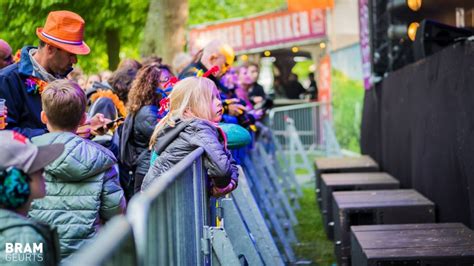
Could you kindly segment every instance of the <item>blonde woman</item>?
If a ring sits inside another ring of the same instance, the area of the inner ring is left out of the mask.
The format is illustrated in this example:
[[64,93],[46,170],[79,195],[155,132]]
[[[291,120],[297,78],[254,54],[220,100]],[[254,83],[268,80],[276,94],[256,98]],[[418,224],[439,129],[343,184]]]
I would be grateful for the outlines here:
[[143,181],[142,190],[147,189],[153,181],[198,147],[205,148],[204,165],[211,180],[212,185],[211,194],[216,197],[222,196],[234,190],[237,186],[238,171],[235,162],[227,148],[225,136],[216,125],[221,119],[223,110],[219,93],[213,81],[202,77],[189,77],[177,82],[169,96],[170,103],[169,112],[157,125],[152,136],[150,145],[156,158],[152,158],[152,164]]

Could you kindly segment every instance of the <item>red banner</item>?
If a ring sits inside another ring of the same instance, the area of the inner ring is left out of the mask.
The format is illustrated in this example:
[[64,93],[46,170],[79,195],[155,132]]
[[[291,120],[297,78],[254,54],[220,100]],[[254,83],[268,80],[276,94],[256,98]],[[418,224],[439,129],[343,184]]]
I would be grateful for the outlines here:
[[242,52],[260,48],[265,49],[286,44],[293,44],[303,41],[316,40],[325,37],[326,33],[325,16],[324,10],[320,9],[312,9],[298,12],[282,11],[250,18],[241,19],[241,20],[204,26],[199,26],[192,29],[189,34],[189,49],[192,54],[196,53],[209,42],[214,39],[219,39],[233,47],[236,52]]
[[318,95],[318,101],[328,103],[328,105],[322,110],[322,114],[323,118],[327,119],[331,119],[331,105],[330,103],[332,99],[331,96],[331,64],[329,55],[327,55],[320,60],[319,72]]

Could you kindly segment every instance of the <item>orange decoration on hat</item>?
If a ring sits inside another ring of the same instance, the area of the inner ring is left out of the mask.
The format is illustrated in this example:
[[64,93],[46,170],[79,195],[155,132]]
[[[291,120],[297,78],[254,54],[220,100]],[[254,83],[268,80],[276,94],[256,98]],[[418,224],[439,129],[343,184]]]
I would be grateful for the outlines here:
[[85,23],[81,16],[75,13],[68,11],[54,11],[49,13],[43,28],[37,28],[36,33],[39,39],[48,44],[66,51],[70,53],[82,55],[89,54],[90,49],[83,39]]

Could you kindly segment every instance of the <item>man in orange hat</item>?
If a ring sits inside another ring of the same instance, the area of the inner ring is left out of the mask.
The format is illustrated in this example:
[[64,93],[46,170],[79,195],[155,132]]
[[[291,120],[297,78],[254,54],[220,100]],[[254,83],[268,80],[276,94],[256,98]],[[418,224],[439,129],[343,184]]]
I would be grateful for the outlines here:
[[[43,134],[47,131],[46,127],[41,121],[40,114],[42,110],[41,101],[41,94],[47,84],[57,79],[65,78],[77,61],[77,55],[87,55],[91,50],[84,41],[84,32],[85,22],[78,14],[68,11],[53,11],[48,14],[44,27],[37,28],[36,33],[39,39],[39,47],[26,46],[21,49],[20,61],[0,70],[0,98],[5,98],[8,111],[7,128],[12,129],[30,138],[39,135]],[[93,121],[100,124],[104,122],[102,117],[98,116]]]

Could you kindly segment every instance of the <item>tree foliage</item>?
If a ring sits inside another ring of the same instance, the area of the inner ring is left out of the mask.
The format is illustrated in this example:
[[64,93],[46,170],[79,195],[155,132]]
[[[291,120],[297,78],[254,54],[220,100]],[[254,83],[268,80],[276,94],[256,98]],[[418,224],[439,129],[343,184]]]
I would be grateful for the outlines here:
[[[0,24],[3,28],[0,32],[0,38],[9,42],[15,51],[26,45],[38,45],[38,39],[35,33],[37,27],[42,27],[49,12],[55,10],[69,10],[77,13],[83,17],[86,22],[85,41],[92,48],[89,55],[80,57],[78,65],[87,73],[91,73],[108,68],[110,64],[114,64],[113,60],[109,60],[108,55],[120,54],[120,58],[130,57],[139,59],[141,45],[143,40],[144,30],[149,7],[149,1],[143,0],[83,0],[79,1],[71,0],[0,0]],[[261,12],[274,10],[285,6],[285,0],[271,0],[259,1],[243,0],[239,1],[231,0],[213,0],[205,1],[189,0],[189,19],[186,25],[191,25],[231,18],[246,16]],[[114,41],[115,46],[109,48],[107,43],[117,39],[115,34],[118,35],[119,45]],[[166,45],[174,45],[172,42]]]
[[41,1],[29,0],[0,0],[0,23],[3,29],[0,33],[0,38],[4,39],[12,45],[13,50],[19,49],[25,45],[38,45],[38,39],[35,33],[37,27],[42,27],[46,19],[48,12],[56,10],[68,10],[79,14],[86,21],[85,36],[85,41],[91,47],[91,52],[88,56],[80,56],[78,65],[87,72],[96,72],[103,69],[107,69],[109,65],[107,54],[107,44],[106,31],[110,32],[117,31],[121,45],[120,50],[115,52],[120,52],[121,57],[138,57],[138,47],[142,38],[142,31],[146,18],[146,11],[148,7],[148,1],[128,0],[103,0],[99,1],[87,0],[78,1],[70,0],[45,0]]
[[341,147],[341,148],[355,152],[360,152],[360,145],[359,141],[360,137],[360,131],[361,115],[363,103],[364,91],[362,81],[350,79],[346,75],[339,71],[333,69],[332,74],[332,95],[334,127],[337,139]]
[[248,16],[257,13],[271,11],[285,7],[286,0],[243,0],[236,1],[234,0],[209,0],[205,1],[199,0],[189,0],[189,25],[201,24],[203,23],[232,18]]

